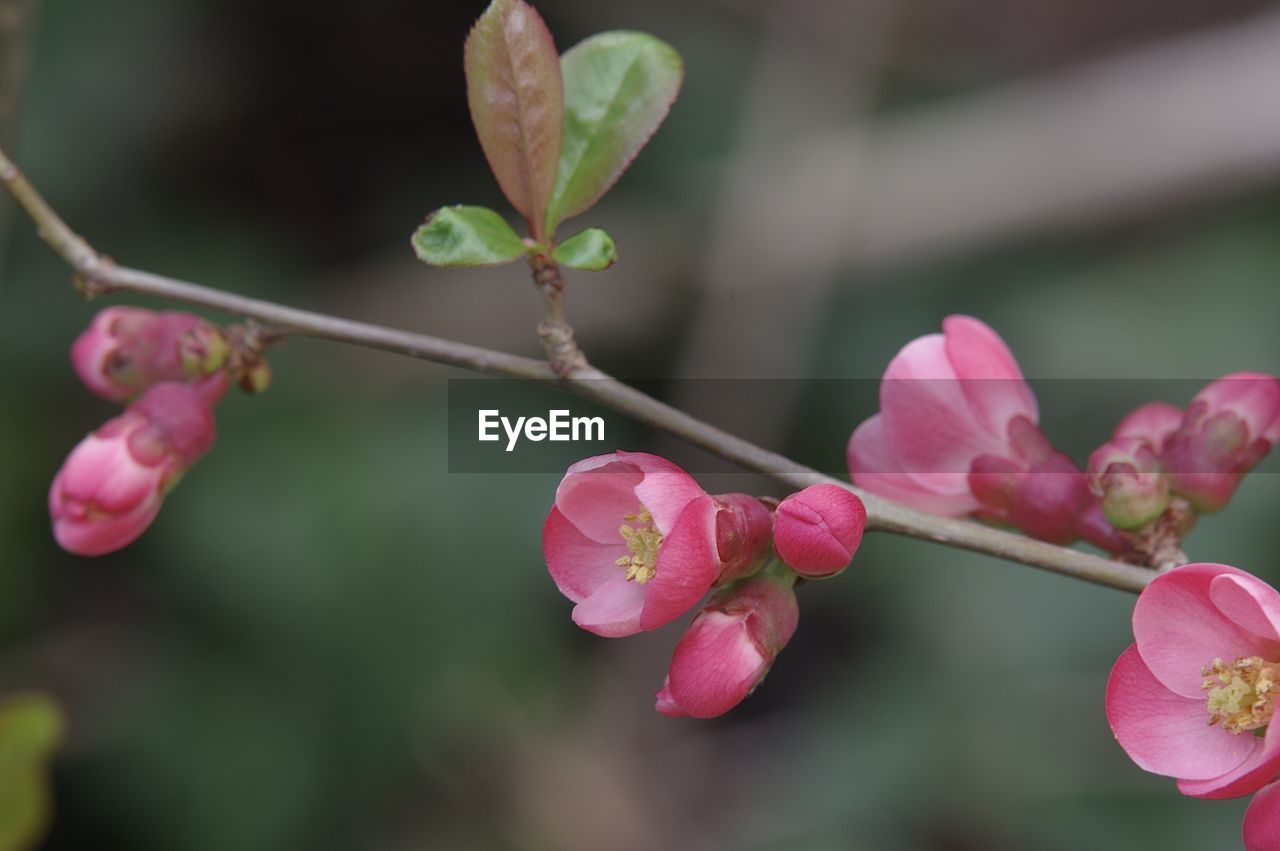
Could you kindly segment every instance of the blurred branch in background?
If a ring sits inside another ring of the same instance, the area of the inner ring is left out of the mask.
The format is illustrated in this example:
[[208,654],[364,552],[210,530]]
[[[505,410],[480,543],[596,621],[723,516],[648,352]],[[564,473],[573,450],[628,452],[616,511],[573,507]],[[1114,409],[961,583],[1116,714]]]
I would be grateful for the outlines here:
[[1009,241],[1035,233],[1113,223],[1174,203],[1239,193],[1280,176],[1280,110],[1275,107],[1280,78],[1280,15],[1270,14],[1241,24],[1182,38],[1038,80],[1018,83],[883,122],[869,130],[857,128],[809,138],[796,149],[773,160],[776,167],[755,181],[756,203],[746,204],[738,244],[741,265],[764,264],[777,271],[779,283],[805,277],[833,251],[847,265],[884,265]]
[[[855,115],[853,127],[861,132],[876,95],[878,71],[892,33],[896,8],[884,0],[833,6],[825,0],[773,5],[762,30],[769,35],[761,48],[746,91],[738,145],[727,164],[706,262],[700,307],[690,328],[681,366],[683,377],[737,375],[791,377],[806,374],[809,347],[795,344],[815,331],[839,252],[835,245],[815,247],[802,274],[795,274],[771,260],[776,238],[754,247],[743,244],[744,219],[756,218],[772,204],[760,195],[759,181],[775,170],[799,127],[818,133],[835,131]],[[778,399],[764,410],[755,404],[750,411],[726,412],[729,420],[751,416],[767,442],[780,436],[795,408],[793,399]],[[770,329],[792,345],[763,340],[741,346],[741,336],[762,314],[770,317]],[[697,411],[698,399],[678,399],[676,405]],[[750,301],[734,303],[733,293],[752,293]]]
[[[29,42],[36,14],[37,0],[0,0],[0,147],[10,147],[15,136],[22,90],[29,61]],[[8,204],[0,204],[0,267],[3,263],[10,213]],[[0,274],[0,288],[4,277]]]

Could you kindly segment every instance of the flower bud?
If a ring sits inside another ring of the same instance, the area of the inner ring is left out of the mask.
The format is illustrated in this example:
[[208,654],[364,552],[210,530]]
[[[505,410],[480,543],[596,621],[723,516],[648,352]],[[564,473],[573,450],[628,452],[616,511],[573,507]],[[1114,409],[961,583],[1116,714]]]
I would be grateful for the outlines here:
[[1068,544],[1078,536],[1081,518],[1095,501],[1083,474],[1068,456],[1055,450],[1037,426],[1024,417],[1016,417],[1009,423],[1009,444],[1013,458],[983,454],[974,460],[968,478],[969,489],[980,506],[975,515],[990,521],[1012,525],[1039,539],[1062,545]]
[[1117,440],[1124,439],[1134,439],[1147,443],[1157,454],[1161,451],[1167,439],[1181,427],[1185,413],[1176,406],[1161,402],[1144,404],[1125,416],[1115,430],[1113,438]]
[[1200,391],[1189,406],[1180,428],[1167,439],[1163,447],[1162,461],[1172,477],[1172,491],[1190,501],[1199,512],[1213,512],[1225,507],[1243,476],[1268,453],[1280,436],[1280,379],[1259,373],[1236,373],[1216,380]]
[[698,614],[676,646],[667,680],[656,696],[655,708],[664,715],[709,718],[722,714],[737,705],[758,685],[794,632],[798,622],[798,608],[792,586],[795,575],[788,573],[781,575],[766,572],[716,594]]
[[86,386],[97,395],[113,401],[124,401],[161,382],[180,381],[212,374],[221,368],[228,354],[227,340],[217,327],[192,314],[174,311],[158,312],[132,307],[111,307],[98,313],[89,327],[72,345],[71,356],[73,367]]
[[843,487],[830,484],[817,484],[785,498],[777,508],[774,533],[774,545],[781,559],[799,574],[809,577],[824,577],[834,575],[848,566],[861,541],[866,523],[866,510],[860,498]]
[[[166,381],[151,388],[122,413],[85,438],[72,452],[50,486],[49,505],[55,539],[63,549],[79,555],[92,556],[115,551],[134,541],[153,522],[164,496],[190,466],[211,447],[216,435],[213,416],[201,388]],[[225,377],[220,383],[225,390]]]
[[1121,437],[1104,444],[1092,453],[1088,462],[1089,483],[1092,490],[1101,500],[1101,507],[1107,518],[1118,529],[1139,529],[1159,517],[1168,506],[1170,497],[1168,480],[1156,451],[1147,440],[1134,437]]
[[716,545],[721,565],[717,584],[724,584],[744,578],[760,570],[768,556],[773,525],[773,513],[758,499],[747,494],[731,493],[713,496],[716,506]]

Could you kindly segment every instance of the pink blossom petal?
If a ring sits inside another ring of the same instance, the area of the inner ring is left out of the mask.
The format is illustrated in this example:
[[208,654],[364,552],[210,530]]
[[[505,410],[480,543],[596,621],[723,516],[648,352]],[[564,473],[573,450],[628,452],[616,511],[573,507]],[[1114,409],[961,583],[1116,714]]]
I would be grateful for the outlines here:
[[645,598],[640,623],[644,630],[655,629],[682,615],[699,602],[717,578],[720,563],[715,538],[715,503],[706,495],[688,504],[661,545],[655,567],[655,575],[645,586]]
[[957,375],[961,379],[964,392],[982,425],[991,433],[1003,435],[1009,421],[1019,415],[1034,423],[1038,421],[1038,408],[1035,398],[1014,357],[1001,337],[986,324],[970,316],[954,315],[946,318],[943,323],[947,355]]
[[672,662],[669,683],[670,694],[678,706],[691,717],[706,718],[718,716],[739,703],[756,684],[770,664],[750,637],[744,619],[719,612],[709,611],[702,614],[677,645]]
[[621,536],[615,534],[615,544],[602,544],[587,536],[554,506],[548,516],[543,528],[543,550],[549,571],[558,589],[573,602],[581,602],[607,581],[619,574],[625,575],[624,569],[616,564],[617,559],[627,554],[627,548]]
[[1131,439],[1145,442],[1158,453],[1163,447],[1165,440],[1181,426],[1183,419],[1183,410],[1168,403],[1156,402],[1141,406],[1124,417],[1114,432],[1114,440]]
[[847,446],[847,460],[852,480],[856,485],[884,497],[924,511],[949,516],[965,516],[978,507],[978,503],[969,492],[967,476],[955,475],[944,481],[935,481],[931,483],[946,485],[942,492],[931,489],[902,471],[889,445],[882,415],[877,414],[861,424],[853,433]]
[[1210,587],[1211,600],[1220,611],[1237,625],[1270,644],[1269,650],[1261,655],[1270,660],[1280,660],[1280,593],[1264,582],[1250,575],[1223,574],[1213,578]]
[[1213,580],[1222,574],[1247,575],[1227,565],[1200,563],[1183,566],[1156,577],[1138,599],[1133,616],[1133,626],[1136,643],[1142,658],[1156,678],[1168,688],[1183,697],[1194,698],[1202,695],[1202,668],[1220,658],[1227,662],[1243,656],[1269,655],[1275,643],[1260,639],[1235,623],[1214,604],[1210,591]]
[[64,465],[61,481],[62,492],[69,498],[85,501],[104,511],[123,511],[131,508],[159,489],[164,474],[159,468],[140,465],[129,453],[125,436],[105,440],[90,434],[72,451]]
[[659,531],[666,536],[671,531],[684,509],[693,500],[706,494],[691,475],[675,464],[661,457],[645,453],[618,452],[620,456],[637,465],[645,475],[644,479],[636,488],[636,493],[642,503],[650,512]]
[[103,555],[122,548],[137,539],[155,520],[163,500],[157,492],[120,513],[102,514],[80,503],[69,502],[61,492],[62,474],[54,479],[50,495],[50,503],[54,537],[60,547],[72,554],[89,557]]
[[1186,779],[1203,780],[1216,778],[1238,767],[1263,745],[1252,735],[1233,735],[1220,727],[1208,725],[1209,715],[1203,694],[1197,699],[1180,696],[1170,691],[1155,678],[1140,656],[1136,645],[1131,645],[1115,663],[1107,684],[1106,711],[1109,724],[1120,745],[1139,767],[1156,774]]
[[1253,793],[1276,778],[1280,770],[1280,724],[1270,724],[1262,738],[1245,734],[1238,737],[1250,739],[1255,743],[1254,750],[1244,762],[1230,771],[1218,777],[1205,780],[1181,779],[1177,785],[1182,794],[1198,798],[1219,799],[1237,797]]
[[644,586],[626,579],[623,571],[619,570],[616,575],[598,586],[588,597],[578,603],[572,611],[572,620],[581,627],[603,637],[623,637],[641,632],[640,617],[645,601]]
[[1273,782],[1260,790],[1251,801],[1245,815],[1243,826],[1243,841],[1247,851],[1280,851],[1280,782]]
[[1006,446],[1003,436],[989,431],[976,418],[960,381],[947,360],[944,337],[934,334],[919,338],[907,344],[887,367],[880,389],[881,410],[890,447],[902,470],[933,490],[940,490],[929,477],[936,474],[967,474],[972,458],[982,454],[1004,454]]
[[[571,466],[557,489],[555,505],[585,536],[604,544],[612,544],[620,540],[619,529],[626,514],[637,512],[641,503],[634,490],[644,477],[636,466],[617,460],[612,454],[590,459]],[[601,464],[584,466],[604,458]]]
[[655,707],[656,711],[668,717],[688,717],[688,713],[683,710],[675,700],[670,691],[670,677],[667,676],[661,689],[655,693]]

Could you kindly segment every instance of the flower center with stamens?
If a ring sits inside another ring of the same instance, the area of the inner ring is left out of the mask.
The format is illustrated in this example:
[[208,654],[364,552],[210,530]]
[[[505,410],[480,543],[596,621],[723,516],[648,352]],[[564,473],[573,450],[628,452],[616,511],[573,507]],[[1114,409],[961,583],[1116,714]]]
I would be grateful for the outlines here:
[[1275,711],[1277,698],[1280,694],[1280,665],[1268,663],[1258,656],[1239,658],[1229,664],[1220,659],[1215,659],[1213,665],[1202,669],[1202,688],[1207,694],[1207,706],[1210,716],[1209,725],[1220,725],[1228,732],[1236,735],[1252,731],[1260,731],[1269,724]]
[[629,554],[616,560],[617,565],[626,569],[626,580],[644,584],[653,578],[656,573],[656,563],[663,536],[658,530],[648,509],[641,506],[636,512],[624,515],[624,522],[619,528],[619,533],[626,543]]

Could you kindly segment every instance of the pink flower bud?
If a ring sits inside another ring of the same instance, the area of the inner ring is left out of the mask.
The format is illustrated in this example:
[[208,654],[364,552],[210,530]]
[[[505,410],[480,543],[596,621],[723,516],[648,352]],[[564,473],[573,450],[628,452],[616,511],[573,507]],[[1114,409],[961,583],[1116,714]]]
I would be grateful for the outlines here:
[[716,506],[716,545],[721,564],[716,583],[723,584],[738,580],[759,571],[769,556],[774,514],[757,498],[739,492],[713,496]]
[[1280,379],[1259,373],[1236,373],[1216,380],[1200,391],[1188,407],[1181,427],[1167,439],[1163,447],[1162,461],[1172,477],[1172,491],[1188,500],[1201,512],[1213,512],[1225,507],[1244,475],[1267,454],[1280,436]]
[[49,505],[55,538],[61,547],[75,554],[89,556],[105,554],[121,548],[135,540],[153,522],[164,496],[188,468],[213,445],[216,430],[209,405],[200,388],[174,383],[162,383],[153,387],[123,412],[84,439],[72,452],[50,486]]
[[1158,455],[1168,438],[1179,429],[1182,424],[1184,413],[1181,409],[1167,403],[1155,402],[1141,406],[1125,416],[1115,430],[1113,440],[1130,439],[1146,442]]
[[71,354],[73,367],[84,383],[95,394],[113,401],[125,401],[159,382],[184,380],[209,375],[220,369],[227,357],[228,346],[221,330],[192,314],[174,311],[158,312],[132,307],[111,307],[98,313],[89,327],[73,344]]
[[656,696],[655,708],[664,715],[710,718],[724,713],[738,704],[758,685],[794,632],[798,622],[798,608],[792,587],[793,577],[765,573],[718,593],[698,614],[676,646],[667,680]]
[[1087,465],[1091,490],[1101,498],[1101,507],[1110,522],[1120,529],[1139,529],[1159,517],[1168,506],[1170,497],[1168,477],[1164,473],[1156,449],[1147,440],[1133,437],[1121,437],[1104,444],[1091,454]]
[[973,514],[983,519],[1013,526],[1038,539],[1065,545],[1078,537],[1083,516],[1095,502],[1084,476],[1069,457],[1055,450],[1037,427],[1024,418],[1016,416],[1009,424],[1009,457],[980,456],[974,460],[968,480],[971,492],[980,506]]
[[824,577],[834,575],[848,566],[861,541],[866,523],[866,511],[861,499],[846,489],[832,484],[817,484],[785,498],[776,511],[774,545],[781,559],[799,574],[809,577]]
[[549,572],[560,591],[576,604],[571,617],[582,628],[606,637],[624,636],[660,627],[694,607],[716,580],[722,566],[717,548],[717,506],[690,475],[671,462],[652,454],[620,452],[588,458],[571,466],[561,482],[543,530],[543,549]]

